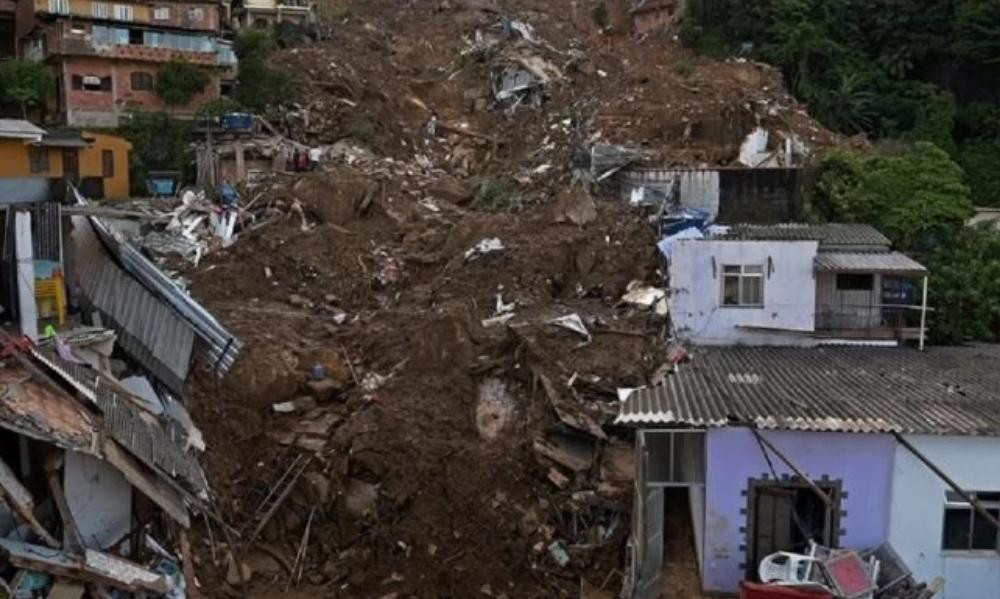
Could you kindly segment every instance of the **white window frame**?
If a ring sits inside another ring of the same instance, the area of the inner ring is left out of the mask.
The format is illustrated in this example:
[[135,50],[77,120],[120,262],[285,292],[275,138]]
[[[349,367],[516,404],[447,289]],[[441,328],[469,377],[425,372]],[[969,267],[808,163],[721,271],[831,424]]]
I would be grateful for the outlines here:
[[114,4],[114,16],[115,20],[124,21],[134,21],[134,6],[123,4]]
[[[765,299],[765,266],[761,264],[723,264],[721,268],[720,305],[725,308],[763,308]],[[748,302],[744,300],[744,284],[747,279],[758,279],[760,293],[759,302]],[[726,285],[727,279],[737,279],[737,303],[726,303]],[[734,271],[731,269],[739,269]]]
[[170,7],[166,6],[157,6],[153,8],[152,15],[153,19],[158,21],[169,20],[170,18]]
[[69,0],[49,0],[48,5],[50,13],[67,15],[70,14],[70,7]]
[[[984,520],[973,505],[969,503],[952,491],[946,491],[944,507],[942,514],[941,551],[945,555],[991,555],[995,557],[1000,553],[1000,531],[996,531],[996,546],[992,548],[972,548],[974,526],[977,519]],[[948,510],[957,510],[970,511],[969,533],[968,548],[945,548],[946,527]],[[986,510],[1000,510],[1000,500],[978,500],[979,494],[998,494],[998,491],[967,491]]]
[[106,19],[110,18],[111,12],[110,5],[106,2],[92,2],[91,7],[91,13],[94,18],[102,19]]

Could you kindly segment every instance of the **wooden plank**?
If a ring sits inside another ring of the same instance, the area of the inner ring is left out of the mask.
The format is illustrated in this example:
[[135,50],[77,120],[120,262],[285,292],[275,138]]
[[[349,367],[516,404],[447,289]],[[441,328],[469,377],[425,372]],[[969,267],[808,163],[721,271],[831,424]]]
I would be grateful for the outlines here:
[[34,516],[34,501],[32,495],[20,482],[5,461],[0,458],[0,496],[22,520],[29,524],[33,532],[41,538],[44,543],[50,547],[57,548],[62,546],[41,524]]
[[131,484],[160,507],[172,518],[185,528],[190,528],[190,518],[182,497],[172,488],[144,470],[143,466],[123,450],[112,439],[105,439],[103,447],[104,458],[120,471]]
[[164,594],[169,588],[164,577],[127,560],[109,554],[87,549],[81,558],[73,558],[60,550],[22,542],[10,539],[0,538],[0,550],[14,567],[44,572],[66,579],[108,586],[132,592],[147,591],[158,594]]

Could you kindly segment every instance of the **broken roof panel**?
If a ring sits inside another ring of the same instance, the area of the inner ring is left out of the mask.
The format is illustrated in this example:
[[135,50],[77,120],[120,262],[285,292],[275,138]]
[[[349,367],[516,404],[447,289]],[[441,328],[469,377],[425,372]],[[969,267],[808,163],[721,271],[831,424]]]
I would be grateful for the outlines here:
[[692,362],[684,364],[660,386],[633,392],[621,406],[618,423],[638,425],[686,425],[715,428],[739,423],[769,429],[851,432],[899,432],[904,433],[1000,436],[1000,374],[994,358],[985,353],[949,348],[931,348],[924,352],[906,348],[842,347],[799,348],[795,347],[738,347],[696,348]]
[[194,456],[185,451],[187,440],[184,430],[171,420],[159,419],[139,406],[141,402],[110,378],[91,368],[63,360],[51,348],[35,348],[31,353],[82,394],[96,404],[103,416],[103,427],[108,434],[148,467],[184,482],[188,488],[200,497],[206,497],[208,493],[208,484],[204,473]]
[[715,237],[719,239],[748,240],[763,241],[767,240],[784,241],[799,241],[812,240],[819,241],[821,249],[833,246],[883,246],[888,247],[891,243],[888,238],[871,225],[860,224],[831,223],[815,225],[795,223],[769,225],[741,224],[733,225],[726,234]]
[[0,427],[40,440],[53,443],[59,447],[97,455],[98,436],[95,422],[86,409],[64,393],[54,390],[40,380],[32,380],[32,375],[26,368],[9,362],[0,372]]
[[927,268],[904,254],[897,252],[820,252],[815,259],[815,269],[820,272],[851,273],[874,273],[919,276],[927,275]]
[[117,342],[122,349],[174,392],[180,392],[188,375],[195,336],[193,327],[115,264],[111,256],[105,251],[86,217],[73,216],[74,229],[72,234],[76,272],[74,278],[87,298],[100,313],[105,325],[114,328],[118,334]]

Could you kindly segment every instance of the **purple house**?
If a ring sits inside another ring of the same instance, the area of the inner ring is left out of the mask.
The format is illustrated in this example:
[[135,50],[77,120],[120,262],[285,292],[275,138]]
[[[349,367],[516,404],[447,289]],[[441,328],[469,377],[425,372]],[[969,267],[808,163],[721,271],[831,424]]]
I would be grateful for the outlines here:
[[[742,580],[756,580],[759,560],[776,551],[806,552],[811,540],[828,546],[864,549],[889,541],[904,555],[928,555],[923,564],[915,563],[923,577],[949,576],[934,569],[939,562],[970,569],[968,559],[948,546],[962,543],[962,521],[972,532],[993,530],[964,520],[947,502],[956,498],[932,471],[902,448],[903,439],[938,438],[938,455],[976,435],[989,444],[1000,435],[1000,379],[993,359],[942,347],[928,350],[852,346],[802,347],[693,347],[691,362],[680,364],[662,386],[634,392],[622,405],[617,423],[636,427],[637,473],[630,561],[631,598],[659,597],[666,573],[681,563],[697,568],[703,593],[737,593]],[[983,572],[1000,571],[1000,559],[978,554]],[[1000,491],[969,473],[966,484],[986,491]],[[904,508],[914,493],[926,496],[920,510]],[[915,546],[916,530],[930,531]],[[1000,459],[1000,444],[991,452],[989,460]],[[928,558],[943,553],[950,562]],[[945,599],[964,595],[945,592]]]

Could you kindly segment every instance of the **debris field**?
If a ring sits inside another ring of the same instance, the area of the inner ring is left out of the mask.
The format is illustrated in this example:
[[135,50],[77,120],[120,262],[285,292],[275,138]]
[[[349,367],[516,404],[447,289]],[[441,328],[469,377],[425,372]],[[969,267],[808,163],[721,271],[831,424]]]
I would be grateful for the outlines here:
[[754,62],[701,59],[680,45],[671,29],[637,36],[619,14],[602,33],[585,2],[514,1],[359,2],[338,2],[330,40],[281,51],[274,60],[297,77],[285,120],[273,125],[296,143],[328,148],[325,163],[305,175],[278,173],[241,191],[242,216],[253,219],[227,247],[215,247],[195,265],[176,261],[194,296],[244,342],[242,354],[224,379],[204,367],[186,389],[190,409],[206,441],[205,466],[220,513],[233,529],[236,548],[218,553],[206,530],[198,530],[192,546],[202,593],[212,597],[613,597],[622,589],[631,519],[633,447],[627,433],[610,425],[618,409],[618,389],[651,384],[672,363],[665,318],[654,304],[622,300],[630,291],[663,284],[653,230],[611,190],[580,177],[587,147],[600,143],[640,146],[653,164],[682,168],[735,165],[743,139],[757,127],[793,134],[813,149],[862,143],[836,136],[815,123],[784,89],[779,72]]

